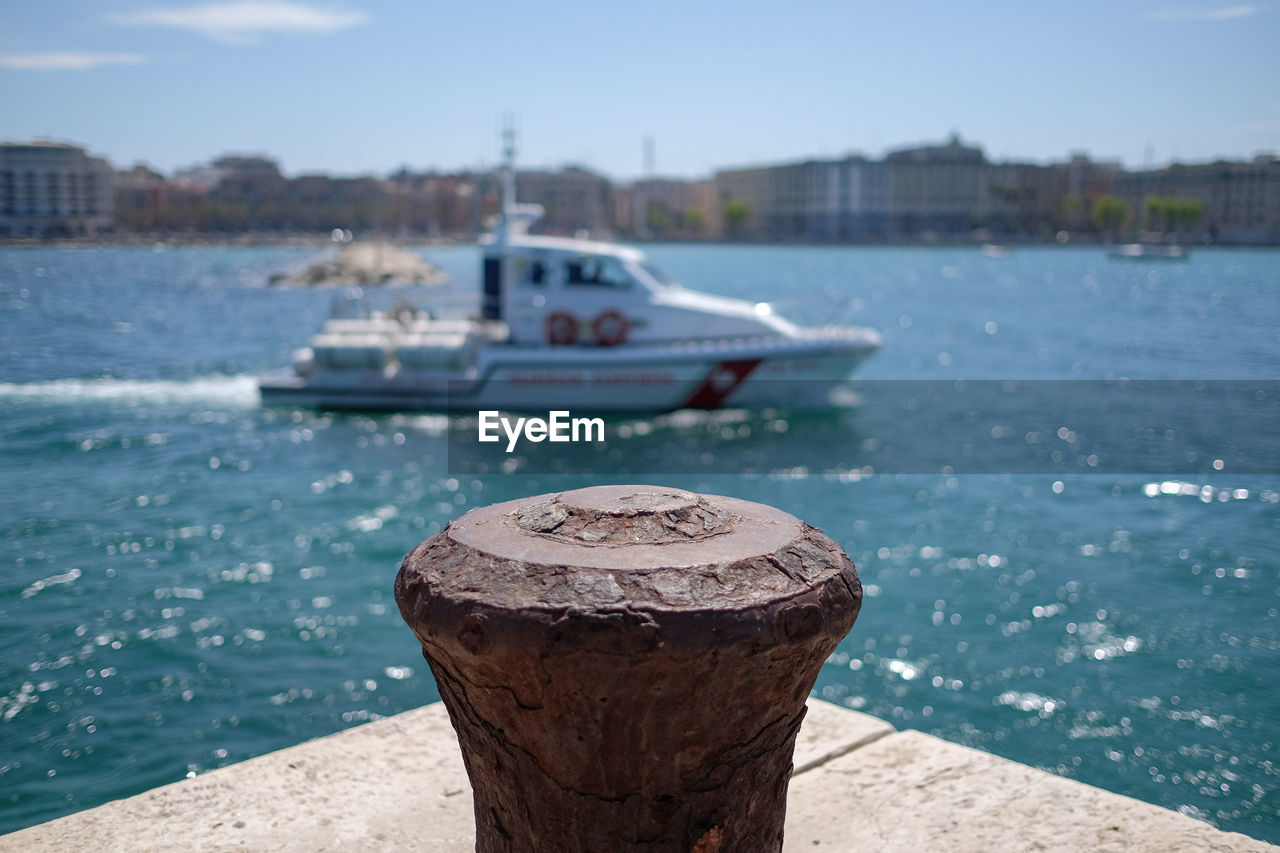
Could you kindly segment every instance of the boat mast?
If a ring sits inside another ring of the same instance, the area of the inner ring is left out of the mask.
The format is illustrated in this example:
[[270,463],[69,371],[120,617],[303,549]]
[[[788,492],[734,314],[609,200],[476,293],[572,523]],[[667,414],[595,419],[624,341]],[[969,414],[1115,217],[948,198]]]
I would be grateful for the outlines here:
[[482,319],[490,321],[500,321],[508,315],[508,304],[512,290],[509,250],[514,232],[516,215],[515,188],[515,138],[514,123],[511,116],[507,114],[502,122],[503,160],[500,167],[501,197],[500,213],[493,233],[493,250],[485,253],[482,265]]
[[513,118],[509,115],[504,117],[503,137],[503,161],[500,172],[502,196],[500,215],[494,231],[493,249],[484,255],[483,290],[484,298],[482,316],[488,320],[506,320],[516,315],[517,310],[515,288],[517,273],[512,253],[514,245],[543,214],[545,210],[538,204],[518,204],[516,197],[516,132]]
[[502,187],[502,204],[499,228],[496,237],[499,244],[506,246],[517,211],[516,192],[515,158],[516,154],[514,121],[511,115],[505,117],[502,135],[503,145],[503,163],[501,175]]
[[483,263],[482,288],[482,318],[491,321],[501,321],[510,316],[513,293],[512,261],[510,254],[511,243],[519,228],[516,224],[518,214],[515,196],[515,132],[513,119],[509,114],[504,116],[502,136],[503,146],[503,160],[500,170],[501,189],[502,193],[500,215],[494,233],[493,252],[485,255]]

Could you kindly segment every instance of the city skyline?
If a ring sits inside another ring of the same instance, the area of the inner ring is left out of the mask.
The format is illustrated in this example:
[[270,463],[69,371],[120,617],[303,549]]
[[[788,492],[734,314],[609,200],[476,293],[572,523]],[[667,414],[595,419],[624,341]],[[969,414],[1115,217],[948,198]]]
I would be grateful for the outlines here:
[[1174,161],[1247,160],[1260,151],[1280,150],[1280,59],[1271,47],[1279,34],[1276,12],[1255,4],[1147,2],[1116,8],[1089,1],[1064,11],[993,2],[977,12],[936,4],[910,10],[814,3],[791,7],[785,20],[758,6],[711,4],[687,10],[660,2],[640,12],[608,13],[593,4],[570,3],[506,10],[434,8],[390,0],[369,3],[227,2],[196,4],[68,1],[55,8],[31,4],[11,13],[0,43],[0,139],[60,139],[84,146],[123,169],[141,161],[167,174],[232,153],[262,153],[279,161],[285,174],[386,175],[405,165],[414,171],[486,168],[498,160],[502,116],[516,116],[522,167],[555,167],[573,163],[623,181],[643,176],[645,138],[655,140],[655,175],[695,179],[732,166],[862,154],[875,159],[894,149],[937,143],[956,133],[995,161],[1062,162],[1078,151],[1132,169]]

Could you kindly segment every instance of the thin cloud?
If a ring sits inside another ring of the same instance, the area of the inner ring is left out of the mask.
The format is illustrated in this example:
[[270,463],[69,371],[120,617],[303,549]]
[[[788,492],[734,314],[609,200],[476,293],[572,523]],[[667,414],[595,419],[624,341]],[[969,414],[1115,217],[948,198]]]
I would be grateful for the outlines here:
[[106,65],[137,65],[147,61],[145,57],[136,54],[120,53],[97,53],[72,51],[0,55],[0,67],[19,70],[88,70]]
[[1159,10],[1151,13],[1147,16],[1147,20],[1154,21],[1224,21],[1252,17],[1261,11],[1261,7],[1250,4],[1206,9],[1173,9]]
[[366,23],[370,18],[362,12],[321,9],[301,3],[278,0],[235,0],[182,8],[155,8],[132,13],[110,16],[115,23],[131,26],[162,26],[192,31],[216,41],[238,44],[253,43],[263,35],[271,33],[330,33]]

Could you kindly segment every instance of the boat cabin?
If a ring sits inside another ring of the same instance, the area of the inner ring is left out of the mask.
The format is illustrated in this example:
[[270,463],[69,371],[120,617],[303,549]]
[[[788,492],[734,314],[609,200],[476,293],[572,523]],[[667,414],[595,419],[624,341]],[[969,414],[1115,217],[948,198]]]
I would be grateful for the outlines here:
[[485,247],[483,270],[483,319],[506,323],[511,344],[538,346],[616,346],[627,343],[686,340],[749,335],[792,335],[793,325],[774,315],[768,305],[688,291],[669,278],[638,249],[594,241],[522,234],[507,240],[491,239]]

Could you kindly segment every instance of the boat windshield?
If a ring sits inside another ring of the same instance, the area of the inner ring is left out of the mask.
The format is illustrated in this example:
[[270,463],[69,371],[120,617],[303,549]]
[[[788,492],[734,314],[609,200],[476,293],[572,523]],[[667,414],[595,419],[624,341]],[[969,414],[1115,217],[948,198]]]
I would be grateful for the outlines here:
[[639,262],[640,268],[654,281],[660,286],[670,288],[680,288],[679,282],[667,275],[662,269],[652,262],[647,260]]

